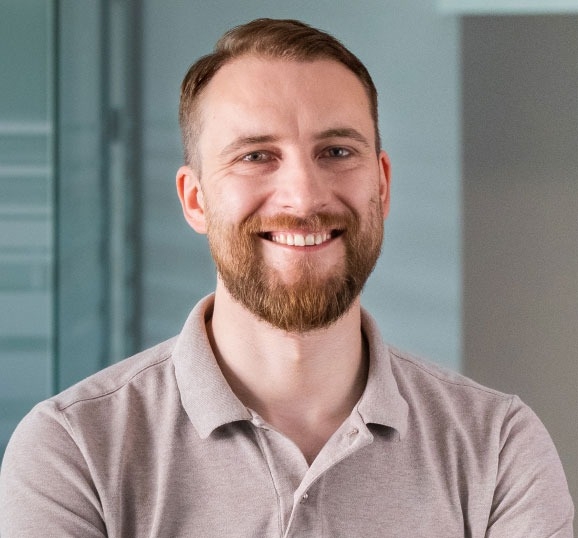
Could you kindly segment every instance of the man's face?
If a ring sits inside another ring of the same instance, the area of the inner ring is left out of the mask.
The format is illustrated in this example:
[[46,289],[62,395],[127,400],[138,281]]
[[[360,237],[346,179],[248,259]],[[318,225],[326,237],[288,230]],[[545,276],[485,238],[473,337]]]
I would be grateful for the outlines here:
[[[196,203],[194,217],[188,219],[197,231],[206,232],[221,281],[233,297],[260,318],[283,330],[303,332],[327,326],[345,313],[359,294],[379,255],[388,203],[388,162],[385,153],[376,156],[374,127],[365,90],[353,73],[337,62],[326,60],[300,62],[244,57],[223,66],[204,90],[200,105],[201,133],[198,146],[200,170],[197,176],[188,168],[189,195]],[[181,194],[186,216],[186,196]],[[196,194],[202,191],[200,203]]]

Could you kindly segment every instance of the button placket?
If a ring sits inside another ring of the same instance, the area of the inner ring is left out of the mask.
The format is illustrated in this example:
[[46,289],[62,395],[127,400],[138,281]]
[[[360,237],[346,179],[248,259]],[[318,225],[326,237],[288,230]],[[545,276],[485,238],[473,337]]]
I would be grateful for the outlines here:
[[279,506],[281,532],[286,535],[294,509],[295,503],[301,503],[301,496],[296,499],[294,495],[307,471],[306,462],[298,448],[292,441],[273,428],[257,414],[252,412],[253,418],[251,422],[254,426],[265,461],[269,468],[273,486],[276,493]]

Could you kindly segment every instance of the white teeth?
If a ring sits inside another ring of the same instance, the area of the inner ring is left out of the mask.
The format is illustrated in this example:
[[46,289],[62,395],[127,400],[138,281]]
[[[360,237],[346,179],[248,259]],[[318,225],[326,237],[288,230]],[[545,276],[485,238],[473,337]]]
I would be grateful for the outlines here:
[[295,246],[305,246],[306,242],[305,243],[305,238],[303,235],[299,234],[295,234],[294,237],[294,242]]
[[270,239],[274,242],[286,245],[303,247],[308,246],[319,245],[327,241],[331,238],[331,233],[312,233],[304,235],[302,234],[280,233],[271,233]]

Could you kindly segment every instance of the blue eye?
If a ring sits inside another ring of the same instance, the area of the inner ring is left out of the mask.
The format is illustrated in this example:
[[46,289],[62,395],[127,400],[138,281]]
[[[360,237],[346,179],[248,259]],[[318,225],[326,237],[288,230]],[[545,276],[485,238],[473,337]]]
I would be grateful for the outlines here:
[[269,159],[269,155],[264,152],[260,151],[255,151],[243,156],[242,160],[248,162],[257,162],[264,161]]
[[351,153],[348,149],[341,147],[332,147],[327,150],[327,155],[330,157],[336,158],[340,158],[347,157],[351,155]]

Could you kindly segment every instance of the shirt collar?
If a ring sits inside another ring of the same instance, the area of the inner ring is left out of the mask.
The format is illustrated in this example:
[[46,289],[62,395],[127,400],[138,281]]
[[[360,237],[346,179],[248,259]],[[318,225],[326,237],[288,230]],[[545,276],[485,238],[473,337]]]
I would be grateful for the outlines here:
[[375,321],[366,310],[361,310],[362,329],[369,346],[369,369],[366,387],[357,405],[357,410],[365,424],[376,424],[396,429],[400,439],[404,437],[407,431],[408,415],[409,406],[399,391],[398,386],[392,371],[390,351],[388,347],[382,340],[379,329]]
[[[205,324],[212,311],[214,295],[209,295],[200,301],[191,312],[176,342],[173,354],[176,378],[180,393],[182,405],[201,438],[207,438],[216,428],[237,421],[252,420],[252,414],[236,396],[223,376],[212,351],[208,338]],[[408,405],[399,392],[391,367],[389,350],[381,339],[378,327],[372,317],[362,308],[362,329],[368,341],[370,361],[367,385],[356,408],[365,424],[376,424],[394,428],[402,438],[407,430]]]
[[201,438],[205,439],[218,427],[232,422],[251,419],[251,413],[236,396],[225,379],[217,363],[209,342],[205,324],[212,311],[214,296],[210,295],[200,301],[191,312],[176,342],[173,354],[175,373],[182,404],[196,430]]

